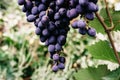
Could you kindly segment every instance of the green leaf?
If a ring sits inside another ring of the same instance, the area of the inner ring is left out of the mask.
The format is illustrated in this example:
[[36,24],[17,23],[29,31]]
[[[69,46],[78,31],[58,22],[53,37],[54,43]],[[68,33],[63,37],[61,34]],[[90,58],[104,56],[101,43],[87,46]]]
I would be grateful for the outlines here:
[[105,31],[101,24],[96,17],[93,21],[90,21],[89,25],[94,28],[95,28],[98,33],[100,32],[101,33],[105,34]]
[[98,42],[93,45],[87,47],[88,50],[93,57],[94,58],[96,59],[107,60],[114,62],[117,62],[116,57],[115,58],[114,53],[111,47],[110,48],[110,44],[106,41],[100,41]]
[[119,68],[114,71],[113,71],[106,76],[102,78],[104,79],[102,80],[120,80],[120,66]]
[[107,66],[103,65],[101,66],[97,67],[99,68],[89,67],[85,69],[81,69],[76,73],[74,74],[75,80],[102,80],[102,77],[107,75],[107,74],[111,71],[107,70]]

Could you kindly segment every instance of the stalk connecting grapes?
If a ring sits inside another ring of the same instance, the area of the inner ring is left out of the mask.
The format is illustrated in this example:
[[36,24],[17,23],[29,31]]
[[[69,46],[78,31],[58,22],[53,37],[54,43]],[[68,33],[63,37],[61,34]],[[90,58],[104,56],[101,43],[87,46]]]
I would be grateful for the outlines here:
[[[72,21],[71,25],[74,29],[78,29],[80,34],[84,35],[87,34],[90,36],[95,37],[96,33],[95,29],[89,26],[88,26],[87,22],[94,19],[94,12],[98,11],[97,0],[18,0],[18,4],[22,6],[22,11],[26,13],[28,23],[29,22],[34,22],[34,23],[36,27],[35,33],[40,37],[40,41],[45,43],[46,46],[48,46],[48,51],[50,52],[50,56],[54,63],[53,67],[52,68],[53,71],[56,72],[65,68],[65,58],[59,53],[63,50],[63,46],[66,42],[67,34],[70,29],[69,27],[70,23],[70,21]],[[81,19],[77,20],[79,16],[79,18]],[[73,20],[74,19],[76,20]]]

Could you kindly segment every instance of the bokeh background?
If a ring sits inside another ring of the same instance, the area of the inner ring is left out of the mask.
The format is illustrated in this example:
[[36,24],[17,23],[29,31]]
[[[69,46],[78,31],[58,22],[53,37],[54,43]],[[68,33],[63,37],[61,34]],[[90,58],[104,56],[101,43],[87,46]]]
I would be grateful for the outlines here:
[[[106,64],[109,69],[112,70],[116,69],[118,66],[118,64],[107,61],[105,61],[93,59],[86,48],[86,46],[90,45],[99,40],[106,40],[106,35],[101,35],[103,34],[98,33],[96,38],[91,38],[88,36],[87,35],[83,36],[78,33],[78,31],[71,28],[71,29],[68,34],[67,41],[62,52],[63,54],[66,58],[66,68],[62,71],[55,73],[51,71],[51,62],[52,62],[49,56],[49,54],[47,50],[47,47],[44,46],[44,43],[41,43],[38,36],[35,33],[35,27],[33,23],[28,23],[26,19],[25,14],[21,11],[21,7],[17,5],[17,0],[0,0],[0,80],[76,80],[73,75],[73,74],[77,72],[77,70],[82,69],[80,68],[85,68],[89,66],[96,66],[102,64]],[[120,40],[120,32],[114,32],[114,33],[116,45],[118,52],[120,49],[120,44],[118,44]],[[114,2],[118,0],[110,0],[110,3],[116,3]],[[115,10],[119,10],[119,8],[117,4]]]

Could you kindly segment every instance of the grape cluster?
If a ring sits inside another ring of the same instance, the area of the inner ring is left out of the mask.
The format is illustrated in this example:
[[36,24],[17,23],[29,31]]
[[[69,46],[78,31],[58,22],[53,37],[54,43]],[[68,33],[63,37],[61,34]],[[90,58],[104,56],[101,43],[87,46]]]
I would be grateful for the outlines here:
[[[34,23],[36,27],[35,33],[40,37],[40,41],[45,43],[45,44],[48,48],[49,53],[50,51],[50,55],[51,59],[53,59],[54,64],[52,68],[53,71],[56,72],[60,69],[64,69],[65,67],[65,59],[64,57],[60,55],[60,51],[64,50],[62,46],[66,43],[67,34],[70,29],[69,27],[70,21],[74,19],[80,15],[81,16],[80,19],[82,20],[76,20],[71,24],[73,28],[78,29],[79,29],[79,33],[85,35],[86,33],[89,35],[94,37],[96,34],[96,33],[95,29],[88,27],[85,19],[89,20],[93,20],[94,18],[94,12],[98,11],[98,6],[96,5],[97,1],[98,0],[18,0],[18,4],[21,5],[22,5],[22,11],[26,13],[28,23],[29,22],[34,22]],[[82,18],[84,19],[81,19]]]

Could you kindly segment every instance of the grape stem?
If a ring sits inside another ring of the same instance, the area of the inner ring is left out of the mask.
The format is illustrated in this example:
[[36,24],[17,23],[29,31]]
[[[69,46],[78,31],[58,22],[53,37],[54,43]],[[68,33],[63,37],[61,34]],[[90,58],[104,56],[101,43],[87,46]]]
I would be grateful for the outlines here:
[[[120,58],[118,52],[117,52],[115,47],[114,42],[111,35],[111,29],[105,24],[103,19],[102,18],[98,13],[97,11],[95,14],[98,20],[99,20],[103,27],[108,36],[110,42],[113,49],[115,55],[120,66]],[[113,29],[112,28],[112,30],[113,30]]]
[[106,12],[109,18],[109,19],[111,26],[112,27],[108,27],[110,28],[108,29],[112,31],[115,27],[113,23],[113,21],[109,11],[108,2],[105,0],[104,0],[106,7]]

